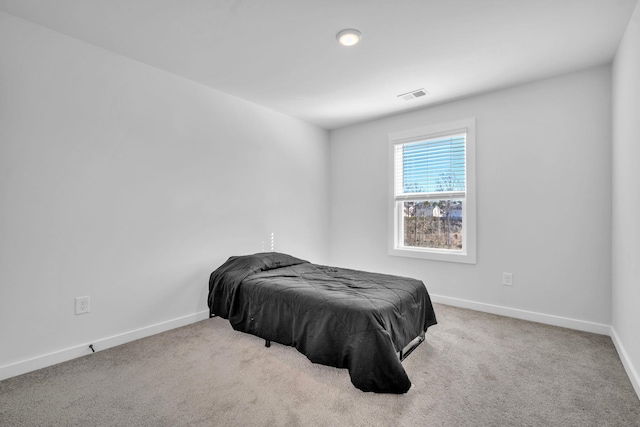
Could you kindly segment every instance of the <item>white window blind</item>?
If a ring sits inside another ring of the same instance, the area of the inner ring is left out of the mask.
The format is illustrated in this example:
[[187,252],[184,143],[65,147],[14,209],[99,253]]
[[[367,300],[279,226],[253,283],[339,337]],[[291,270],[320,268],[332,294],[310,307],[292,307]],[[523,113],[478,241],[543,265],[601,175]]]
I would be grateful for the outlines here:
[[454,135],[415,142],[395,144],[395,192],[396,200],[405,200],[417,198],[428,199],[464,197],[466,185],[465,151],[466,133],[461,133]]

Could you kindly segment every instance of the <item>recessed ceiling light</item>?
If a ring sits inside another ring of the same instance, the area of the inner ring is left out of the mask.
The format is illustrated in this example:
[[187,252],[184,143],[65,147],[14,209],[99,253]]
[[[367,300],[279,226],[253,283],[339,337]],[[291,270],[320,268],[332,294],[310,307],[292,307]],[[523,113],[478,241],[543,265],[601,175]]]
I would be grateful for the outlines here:
[[339,32],[336,36],[336,38],[341,45],[346,46],[352,46],[360,42],[362,38],[362,34],[358,30],[352,29],[346,29]]

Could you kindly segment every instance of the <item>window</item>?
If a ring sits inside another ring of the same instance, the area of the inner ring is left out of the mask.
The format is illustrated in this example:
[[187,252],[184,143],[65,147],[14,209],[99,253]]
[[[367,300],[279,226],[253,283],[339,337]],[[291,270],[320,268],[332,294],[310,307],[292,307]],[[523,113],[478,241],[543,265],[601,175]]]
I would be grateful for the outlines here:
[[475,195],[475,119],[466,119],[459,121],[389,134],[390,158],[389,184],[390,189],[389,216],[389,253],[393,255],[476,264],[475,226],[476,222]]

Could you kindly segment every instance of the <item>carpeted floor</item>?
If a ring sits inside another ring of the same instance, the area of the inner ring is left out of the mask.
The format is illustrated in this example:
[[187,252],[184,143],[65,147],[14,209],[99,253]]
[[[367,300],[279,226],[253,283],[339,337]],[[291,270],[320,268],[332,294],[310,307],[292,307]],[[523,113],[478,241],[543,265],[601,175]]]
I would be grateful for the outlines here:
[[381,395],[361,392],[350,384],[348,371],[314,364],[293,348],[275,344],[267,349],[259,338],[233,331],[226,319],[214,318],[0,382],[0,426],[455,426],[640,426],[640,404],[609,337],[554,327],[437,304],[435,308],[439,323],[428,331],[426,341],[402,363],[414,385],[406,395]]

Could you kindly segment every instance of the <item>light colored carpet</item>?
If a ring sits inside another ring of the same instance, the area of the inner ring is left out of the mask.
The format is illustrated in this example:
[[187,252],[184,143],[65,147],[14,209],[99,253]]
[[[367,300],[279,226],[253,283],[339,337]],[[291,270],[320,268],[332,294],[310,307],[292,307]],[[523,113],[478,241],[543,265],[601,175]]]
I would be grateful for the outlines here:
[[403,362],[413,386],[406,395],[382,395],[362,392],[352,386],[347,371],[314,364],[293,348],[275,344],[267,349],[259,338],[233,331],[226,319],[214,318],[0,382],[0,426],[426,426],[640,426],[640,404],[609,337],[569,330],[437,304],[435,308],[439,323],[428,331],[426,341]]

